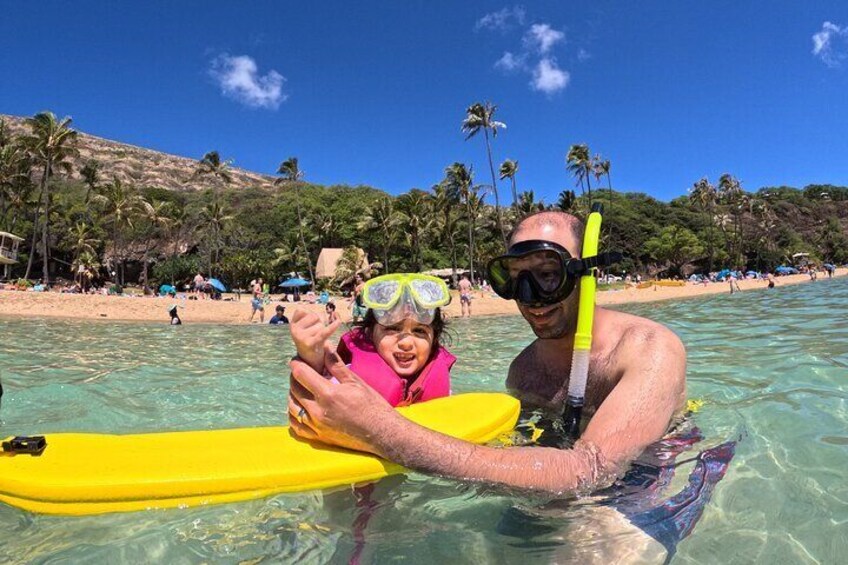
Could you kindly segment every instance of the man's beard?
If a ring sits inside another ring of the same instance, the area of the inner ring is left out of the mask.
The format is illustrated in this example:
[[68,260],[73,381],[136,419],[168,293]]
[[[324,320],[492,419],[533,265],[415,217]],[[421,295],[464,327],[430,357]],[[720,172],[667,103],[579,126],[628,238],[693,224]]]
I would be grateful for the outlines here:
[[551,313],[539,318],[530,313],[526,308],[520,306],[520,310],[523,316],[530,326],[536,336],[541,339],[560,339],[574,333],[576,328],[578,300],[578,293],[574,292],[564,303],[560,303]]

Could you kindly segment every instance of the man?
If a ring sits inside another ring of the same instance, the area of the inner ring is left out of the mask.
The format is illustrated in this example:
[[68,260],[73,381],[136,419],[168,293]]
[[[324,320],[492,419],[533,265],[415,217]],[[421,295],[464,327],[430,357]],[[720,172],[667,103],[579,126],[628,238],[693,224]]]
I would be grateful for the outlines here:
[[260,323],[264,323],[264,297],[262,284],[264,279],[260,278],[253,283],[252,290],[252,298],[251,302],[252,312],[249,321],[252,322],[255,314],[258,310],[260,314]]
[[471,317],[472,285],[467,276],[468,275],[463,275],[459,283],[458,282],[460,296],[461,312],[461,317]]
[[206,297],[203,291],[206,283],[205,279],[200,271],[194,276],[192,287],[192,291],[195,297],[201,296],[204,298]]
[[[445,476],[557,493],[606,484],[647,446],[661,438],[685,404],[685,350],[679,339],[664,326],[640,317],[596,307],[588,384],[583,415],[593,416],[572,449],[529,447],[498,449],[475,445],[427,430],[402,417],[340,361],[328,342],[325,366],[340,383],[335,385],[298,360],[292,361],[292,378],[289,411],[292,430],[301,437],[373,453],[409,468]],[[512,362],[506,385],[526,406],[537,407],[561,415],[568,383],[579,299],[579,281],[561,302],[542,307],[518,303],[520,311],[538,338]],[[579,257],[583,229],[578,219],[562,212],[543,212],[524,219],[510,237],[511,248],[522,242],[547,242],[561,247],[573,257]],[[519,258],[515,264],[519,274],[536,268],[530,256],[523,265]]]
[[355,277],[351,303],[352,321],[355,322],[362,320],[367,312],[367,309],[362,302],[362,292],[365,283],[361,275],[357,274]]
[[289,319],[284,315],[285,307],[281,305],[277,305],[275,309],[275,315],[269,320],[269,324],[274,325],[280,325],[289,324]]

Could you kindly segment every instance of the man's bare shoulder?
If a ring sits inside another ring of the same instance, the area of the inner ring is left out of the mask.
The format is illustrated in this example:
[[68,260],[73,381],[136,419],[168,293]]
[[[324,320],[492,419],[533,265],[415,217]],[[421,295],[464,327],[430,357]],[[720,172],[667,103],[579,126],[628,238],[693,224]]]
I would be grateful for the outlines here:
[[536,348],[538,340],[535,340],[530,344],[515,357],[510,365],[506,384],[509,389],[520,389],[525,388],[521,385],[525,382],[525,376],[532,373],[538,363]]

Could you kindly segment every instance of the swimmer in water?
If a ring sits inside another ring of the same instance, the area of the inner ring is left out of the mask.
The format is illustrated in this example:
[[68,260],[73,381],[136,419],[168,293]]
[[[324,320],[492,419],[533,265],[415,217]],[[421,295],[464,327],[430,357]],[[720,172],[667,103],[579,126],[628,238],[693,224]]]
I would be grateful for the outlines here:
[[182,323],[179,317],[178,312],[178,307],[175,303],[169,310],[170,320],[170,325],[181,325]]

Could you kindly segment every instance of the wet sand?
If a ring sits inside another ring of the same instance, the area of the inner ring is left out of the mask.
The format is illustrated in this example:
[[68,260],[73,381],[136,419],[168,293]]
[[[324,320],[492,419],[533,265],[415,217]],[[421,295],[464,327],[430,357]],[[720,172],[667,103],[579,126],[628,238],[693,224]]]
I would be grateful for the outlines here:
[[[169,322],[167,310],[175,303],[180,305],[180,316],[184,323],[249,324],[251,307],[249,298],[243,294],[240,301],[233,295],[226,295],[222,301],[125,296],[79,295],[51,292],[43,293],[0,290],[0,315],[19,318],[42,317],[72,318],[77,319]],[[685,298],[729,292],[729,283],[711,283],[706,285],[686,283],[686,286],[656,286],[599,292],[597,301],[601,306]],[[475,292],[472,307],[473,316],[514,315],[519,312],[514,302],[504,300],[494,295]],[[272,301],[265,306],[265,321],[269,321],[278,303],[286,306],[286,315],[290,318],[295,309],[303,308],[324,314],[324,306],[302,303],[282,303],[279,296],[272,296]],[[776,278],[778,293],[780,287],[800,283],[820,284],[828,277],[820,273],[818,283],[811,283],[808,275],[796,275]],[[349,299],[340,297],[332,297],[344,322],[350,319]],[[766,281],[743,280],[738,283],[743,291],[766,288]],[[460,305],[457,295],[446,310],[450,317],[460,316]],[[838,269],[836,276],[848,276],[848,269]],[[258,312],[253,322],[258,324]]]

